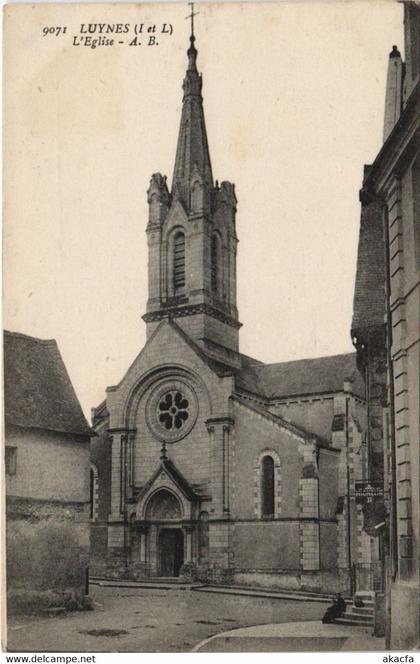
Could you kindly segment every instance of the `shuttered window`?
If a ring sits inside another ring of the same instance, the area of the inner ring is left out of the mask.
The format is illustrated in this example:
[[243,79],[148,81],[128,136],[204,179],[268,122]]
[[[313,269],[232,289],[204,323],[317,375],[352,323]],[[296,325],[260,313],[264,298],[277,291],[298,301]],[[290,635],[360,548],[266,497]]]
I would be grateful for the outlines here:
[[182,290],[185,286],[185,238],[184,233],[180,232],[175,236],[174,243],[174,266],[173,270],[174,284],[174,288],[175,292]]

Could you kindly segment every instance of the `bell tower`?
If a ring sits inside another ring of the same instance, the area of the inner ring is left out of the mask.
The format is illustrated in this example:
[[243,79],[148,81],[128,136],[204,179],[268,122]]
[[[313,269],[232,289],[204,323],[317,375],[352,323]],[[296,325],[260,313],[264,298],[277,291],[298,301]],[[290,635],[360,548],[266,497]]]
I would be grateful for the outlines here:
[[190,44],[188,51],[188,65],[183,84],[183,104],[171,190],[168,187],[167,179],[159,173],[152,176],[148,190],[149,218],[147,227],[148,247],[148,294],[147,311],[143,318],[147,325],[148,338],[162,318],[172,318],[208,354],[215,358],[235,364],[231,351],[238,351],[239,324],[236,297],[236,270],[237,240],[235,220],[237,202],[234,184],[226,181],[214,184],[204,116],[202,90],[202,78],[197,69],[197,59],[192,12]]

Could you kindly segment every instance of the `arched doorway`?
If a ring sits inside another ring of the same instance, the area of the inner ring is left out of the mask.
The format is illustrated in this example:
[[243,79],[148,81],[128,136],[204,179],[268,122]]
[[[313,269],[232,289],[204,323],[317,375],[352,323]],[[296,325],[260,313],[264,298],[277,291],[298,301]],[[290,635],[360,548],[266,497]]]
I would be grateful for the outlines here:
[[162,488],[152,496],[147,507],[146,513],[146,517],[149,522],[154,523],[157,530],[156,570],[159,576],[172,577],[179,576],[181,568],[184,563],[184,535],[181,525],[177,526],[177,522],[181,523],[182,517],[182,508],[178,499],[171,491]]

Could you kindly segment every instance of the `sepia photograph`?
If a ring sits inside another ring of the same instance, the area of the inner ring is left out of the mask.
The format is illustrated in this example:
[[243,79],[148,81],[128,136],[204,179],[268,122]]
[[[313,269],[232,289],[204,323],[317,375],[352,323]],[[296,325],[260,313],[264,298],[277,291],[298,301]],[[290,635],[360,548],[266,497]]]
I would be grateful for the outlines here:
[[420,444],[419,440],[420,290],[420,2],[384,0],[283,1],[271,2],[8,4],[3,7],[3,495],[2,650],[14,653],[86,653],[78,662],[96,662],[91,653],[288,653],[414,651],[420,647]]

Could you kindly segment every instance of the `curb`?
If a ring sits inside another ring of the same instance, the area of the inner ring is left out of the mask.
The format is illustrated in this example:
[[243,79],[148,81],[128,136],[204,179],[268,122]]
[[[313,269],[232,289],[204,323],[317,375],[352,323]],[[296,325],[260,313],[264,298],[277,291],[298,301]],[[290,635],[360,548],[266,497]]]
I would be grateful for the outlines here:
[[161,584],[157,583],[128,581],[119,581],[115,579],[103,579],[96,577],[91,577],[90,584],[94,586],[136,589],[179,590],[201,592],[205,592],[217,594],[254,597],[292,601],[315,602],[327,604],[331,604],[331,597],[324,595],[317,596],[315,593],[305,594],[300,591],[273,591],[255,588],[223,586],[212,586],[208,584],[168,583]]
[[205,592],[219,594],[235,595],[253,597],[258,597],[270,599],[277,599],[293,601],[315,602],[329,604],[331,603],[331,598],[327,598],[324,596],[317,597],[313,595],[294,594],[291,592],[273,592],[268,590],[266,591],[262,589],[244,589],[219,586],[208,586],[205,585],[192,587],[191,590],[199,592]]

